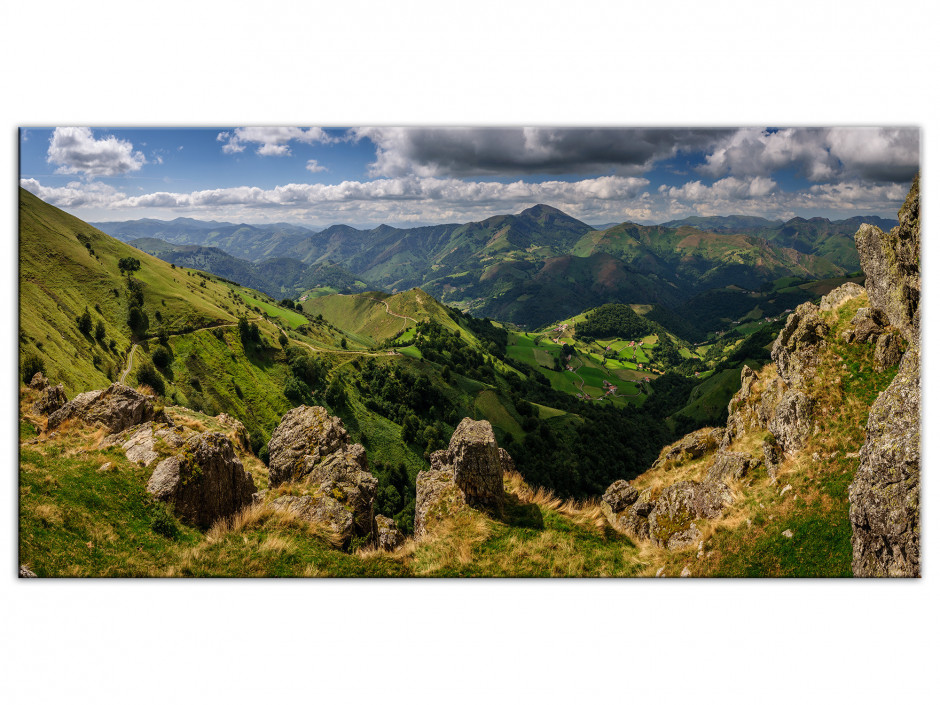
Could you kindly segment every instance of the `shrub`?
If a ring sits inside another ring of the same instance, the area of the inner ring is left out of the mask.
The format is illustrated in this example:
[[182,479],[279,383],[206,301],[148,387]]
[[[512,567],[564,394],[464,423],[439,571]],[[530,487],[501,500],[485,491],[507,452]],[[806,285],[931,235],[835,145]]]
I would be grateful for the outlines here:
[[137,376],[138,383],[148,385],[161,395],[165,394],[165,384],[163,379],[151,363],[145,362],[138,371]]
[[140,269],[141,263],[137,258],[131,257],[120,258],[118,266],[122,273],[129,273]]
[[162,345],[160,345],[155,347],[151,355],[154,364],[160,368],[166,368],[170,361],[171,357],[170,351]]
[[29,352],[23,358],[23,378],[25,383],[29,383],[38,371],[45,374],[45,367],[43,359],[35,353]]
[[153,504],[153,510],[151,516],[150,527],[154,532],[167,538],[174,539],[179,535],[179,527],[176,519],[165,504],[161,503]]
[[90,335],[92,331],[92,320],[87,308],[87,306],[83,313],[77,317],[76,321],[80,332],[85,335]]
[[95,326],[95,337],[99,342],[103,342],[105,338],[105,328],[103,322],[98,321]]

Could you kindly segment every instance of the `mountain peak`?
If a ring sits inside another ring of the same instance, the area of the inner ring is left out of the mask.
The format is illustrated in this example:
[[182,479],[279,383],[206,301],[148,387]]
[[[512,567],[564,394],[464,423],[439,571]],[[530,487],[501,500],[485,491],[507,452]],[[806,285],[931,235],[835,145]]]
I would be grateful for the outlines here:
[[518,213],[521,216],[527,216],[535,218],[541,217],[547,215],[559,215],[567,217],[572,217],[560,210],[551,206],[544,204],[537,204]]

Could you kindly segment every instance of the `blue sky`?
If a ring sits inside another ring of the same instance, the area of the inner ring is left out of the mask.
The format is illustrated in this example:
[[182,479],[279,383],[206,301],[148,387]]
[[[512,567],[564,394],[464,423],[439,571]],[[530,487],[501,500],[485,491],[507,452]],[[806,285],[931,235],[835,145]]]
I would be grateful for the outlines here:
[[920,134],[916,128],[455,128],[331,128],[309,127],[113,128],[105,127],[24,127],[20,133],[20,184],[49,202],[88,221],[186,217],[253,223],[285,221],[319,228],[341,222],[362,227],[386,223],[397,225],[471,221],[545,202],[591,224],[629,221],[652,223],[693,215],[757,215],[772,219],[819,216],[836,219],[861,214],[894,217],[919,166]]

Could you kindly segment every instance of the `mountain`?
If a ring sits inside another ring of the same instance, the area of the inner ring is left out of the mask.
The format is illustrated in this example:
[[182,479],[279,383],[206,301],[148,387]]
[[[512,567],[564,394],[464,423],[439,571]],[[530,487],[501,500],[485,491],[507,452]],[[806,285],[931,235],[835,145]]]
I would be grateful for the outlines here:
[[171,221],[147,219],[117,222],[105,222],[91,223],[94,227],[124,242],[146,238],[156,238],[173,244],[206,247],[215,247],[234,257],[254,262],[273,257],[282,256],[296,244],[313,233],[309,228],[282,223],[263,225],[236,224],[212,221],[201,221],[188,218],[178,218]]
[[772,221],[761,217],[741,215],[731,215],[727,216],[693,216],[678,220],[673,220],[660,224],[668,228],[678,228],[684,226],[690,226],[705,231],[717,233],[736,233],[751,234],[754,230],[774,228],[782,224],[781,220]]

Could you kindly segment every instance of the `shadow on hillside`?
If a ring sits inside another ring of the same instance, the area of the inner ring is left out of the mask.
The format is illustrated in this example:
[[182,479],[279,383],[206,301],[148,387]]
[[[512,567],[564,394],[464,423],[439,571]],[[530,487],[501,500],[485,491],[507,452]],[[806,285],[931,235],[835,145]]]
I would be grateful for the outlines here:
[[520,528],[544,529],[544,521],[538,504],[521,502],[515,495],[504,493],[502,510],[500,516],[496,518],[509,526]]

